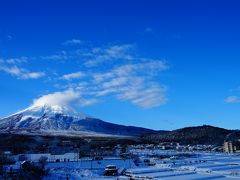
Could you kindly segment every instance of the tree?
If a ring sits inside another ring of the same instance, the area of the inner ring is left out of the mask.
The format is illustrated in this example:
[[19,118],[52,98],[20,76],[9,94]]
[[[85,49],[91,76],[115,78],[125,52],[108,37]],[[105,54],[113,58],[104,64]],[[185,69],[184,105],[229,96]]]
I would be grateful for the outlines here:
[[120,152],[120,157],[125,158],[126,158],[126,154],[127,148],[125,145],[121,147]]
[[39,162],[42,168],[44,168],[48,159],[49,158],[45,156],[41,156],[39,159]]
[[18,161],[23,161],[27,160],[27,157],[23,154],[21,155],[20,155],[18,159],[20,160]]

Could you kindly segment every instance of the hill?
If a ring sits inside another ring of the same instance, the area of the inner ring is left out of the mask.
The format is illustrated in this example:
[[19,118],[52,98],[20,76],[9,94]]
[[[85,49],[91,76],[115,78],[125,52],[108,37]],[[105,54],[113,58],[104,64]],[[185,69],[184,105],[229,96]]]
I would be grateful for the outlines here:
[[195,144],[218,145],[222,145],[225,139],[226,140],[233,140],[237,138],[239,138],[239,131],[233,130],[229,130],[222,128],[206,125],[201,126],[189,127],[188,127],[175,130],[162,134],[163,133],[157,134],[159,133],[149,135],[145,135],[142,137],[144,140],[157,143],[158,142],[178,142],[181,144],[186,144],[184,145],[191,144]]

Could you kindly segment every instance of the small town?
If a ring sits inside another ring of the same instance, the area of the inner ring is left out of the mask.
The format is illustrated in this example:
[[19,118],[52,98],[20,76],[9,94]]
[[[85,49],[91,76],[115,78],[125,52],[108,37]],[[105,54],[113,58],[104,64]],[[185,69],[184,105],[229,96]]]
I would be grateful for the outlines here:
[[[90,153],[79,152],[77,148],[70,152],[62,154],[40,153],[13,154],[9,151],[2,152],[1,157],[2,161],[1,172],[3,179],[13,179],[23,172],[32,172],[37,174],[44,179],[116,179],[177,179],[186,179],[190,177],[203,178],[212,178],[219,177],[232,179],[233,178],[240,178],[240,141],[234,142],[224,142],[223,146],[203,145],[181,145],[177,143],[144,144],[123,146],[120,144],[112,148],[108,147],[103,147]],[[71,141],[64,141],[60,144],[67,146],[74,146]]]

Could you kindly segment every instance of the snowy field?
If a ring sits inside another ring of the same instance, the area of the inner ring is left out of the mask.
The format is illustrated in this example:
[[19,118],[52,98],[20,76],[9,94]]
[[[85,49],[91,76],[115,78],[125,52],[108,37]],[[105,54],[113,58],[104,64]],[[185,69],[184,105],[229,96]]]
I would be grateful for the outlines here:
[[[191,153],[186,153],[173,151],[145,150],[133,150],[133,153],[137,154],[143,158],[150,157],[150,161],[157,163],[154,168],[147,168],[129,169],[134,177],[140,177],[145,178],[150,177],[156,179],[193,179],[191,180],[198,179],[240,179],[240,155],[236,154],[214,153],[195,152]],[[170,158],[157,158],[162,155],[171,156]]]
[[103,160],[99,160],[81,159],[80,161],[76,162],[56,162],[48,163],[46,166],[47,169],[50,169],[50,175],[44,179],[63,179],[65,180],[67,176],[71,179],[115,179],[118,177],[105,177],[103,176],[105,167],[108,165],[115,165],[119,168],[118,169],[120,173],[123,169],[126,169],[137,168],[131,159],[111,158],[106,158]]
[[[117,180],[126,179],[147,179],[165,179],[186,180],[229,179],[233,180],[236,179],[240,179],[240,155],[236,154],[214,153],[197,152],[187,153],[173,151],[159,150],[132,150],[132,153],[139,156],[139,162],[137,167],[132,160],[126,160],[114,158],[110,158],[98,161],[86,160],[82,160],[78,162],[56,163],[48,163],[46,167],[50,169],[50,175],[44,179],[66,179],[67,176],[70,179],[119,179]],[[119,172],[126,172],[119,177],[104,177],[103,175],[105,166],[110,164],[115,165],[119,168]],[[147,159],[153,164],[151,166],[143,161]],[[122,171],[125,167],[126,171]]]
[[[164,179],[189,180],[212,179],[240,179],[240,154],[211,153],[209,152],[180,152],[172,150],[163,150],[135,149],[131,149],[130,152],[132,159],[123,159],[115,157],[110,157],[99,160],[93,160],[89,158],[83,158],[78,161],[70,162],[48,162],[44,168],[49,169],[49,175],[43,179],[45,180],[56,179],[110,179],[119,179],[117,180],[126,179]],[[107,165],[114,165],[118,168],[119,176],[115,177],[104,177],[104,170]],[[20,167],[20,162],[10,166],[18,168]]]
[[[240,154],[211,153],[209,152],[182,152],[163,150],[130,149],[130,153],[135,157],[131,159],[124,159],[113,157],[104,158],[103,160],[92,160],[88,158],[73,162],[48,162],[45,169],[49,169],[49,175],[43,179],[45,180],[58,179],[69,179],[73,180],[78,179],[110,179],[116,179],[120,180],[129,179],[167,179],[186,180],[229,179],[240,179]],[[120,175],[115,177],[104,177],[104,170],[107,165],[113,165],[117,166]]]

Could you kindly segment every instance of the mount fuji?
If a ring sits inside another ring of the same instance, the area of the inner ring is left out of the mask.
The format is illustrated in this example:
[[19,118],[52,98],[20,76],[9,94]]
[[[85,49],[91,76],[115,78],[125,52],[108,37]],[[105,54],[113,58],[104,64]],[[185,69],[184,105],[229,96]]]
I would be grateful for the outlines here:
[[26,134],[33,135],[52,135],[75,136],[139,136],[145,134],[151,133],[155,133],[156,131],[144,128],[137,127],[131,126],[125,126],[111,123],[100,120],[86,115],[82,113],[76,111],[69,106],[49,105],[45,104],[43,105],[33,105],[21,111],[0,120],[0,133]]

